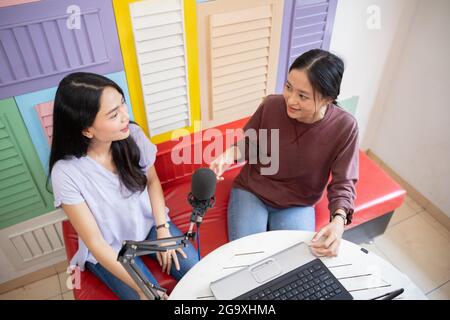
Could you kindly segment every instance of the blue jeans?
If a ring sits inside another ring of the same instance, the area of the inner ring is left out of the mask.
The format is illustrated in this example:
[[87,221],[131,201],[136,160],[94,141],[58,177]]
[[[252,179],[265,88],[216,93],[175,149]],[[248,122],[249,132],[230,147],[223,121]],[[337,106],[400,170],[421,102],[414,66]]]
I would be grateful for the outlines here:
[[[120,300],[139,300],[139,297],[136,291],[116,277],[99,263],[94,264],[90,262],[86,262],[85,267],[92,272],[114,292]],[[181,248],[187,256],[187,259],[183,258],[177,251],[177,255],[180,266],[180,270],[176,270],[174,263],[172,263],[170,274],[178,281],[186,274],[188,270],[198,262],[198,253],[191,243],[186,247]],[[158,284],[154,277],[140,257],[136,257],[135,260],[136,264],[150,282],[154,284]],[[171,235],[175,236],[184,235],[173,223],[169,222]],[[156,230],[154,226],[150,231],[147,240],[156,240]],[[149,254],[149,256],[156,260],[156,254]]]
[[232,188],[228,208],[228,235],[230,241],[253,234],[263,232],[270,230],[300,230],[315,231],[315,208],[310,206],[295,207],[280,209],[269,206],[252,193],[238,188]]

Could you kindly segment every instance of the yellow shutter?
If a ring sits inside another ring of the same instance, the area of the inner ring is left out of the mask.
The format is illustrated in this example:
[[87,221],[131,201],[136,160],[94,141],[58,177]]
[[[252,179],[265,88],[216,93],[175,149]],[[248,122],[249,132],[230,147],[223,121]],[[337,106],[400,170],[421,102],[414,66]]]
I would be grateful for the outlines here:
[[194,121],[200,121],[198,66],[195,0],[149,0],[145,1],[125,0],[113,0],[118,30],[133,110],[136,120],[150,137],[153,143],[158,143],[170,140],[172,131],[179,128],[187,129],[187,132],[194,132]]

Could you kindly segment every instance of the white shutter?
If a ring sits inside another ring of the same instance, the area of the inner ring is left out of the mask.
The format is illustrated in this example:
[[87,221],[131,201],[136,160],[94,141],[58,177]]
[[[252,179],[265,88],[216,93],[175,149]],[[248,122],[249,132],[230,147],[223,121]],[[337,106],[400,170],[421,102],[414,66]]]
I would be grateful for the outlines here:
[[[39,266],[43,268],[57,262],[65,259],[64,243],[61,222],[67,218],[62,210],[57,210],[11,226],[0,230],[0,250],[4,252],[8,260],[7,262],[13,266],[15,272]],[[9,276],[5,274],[1,276]]]
[[150,0],[130,3],[130,12],[143,95],[150,137],[180,128],[186,127],[190,125],[189,97],[185,43],[183,0]]
[[215,126],[251,115],[259,105],[265,96],[274,92],[276,72],[276,62],[278,58],[279,42],[283,1],[273,0],[243,1],[235,0],[218,0],[210,3],[199,4],[199,41],[210,45],[199,45],[199,52],[200,60],[205,59],[210,64],[200,64],[201,79],[202,111],[202,124],[204,128]]

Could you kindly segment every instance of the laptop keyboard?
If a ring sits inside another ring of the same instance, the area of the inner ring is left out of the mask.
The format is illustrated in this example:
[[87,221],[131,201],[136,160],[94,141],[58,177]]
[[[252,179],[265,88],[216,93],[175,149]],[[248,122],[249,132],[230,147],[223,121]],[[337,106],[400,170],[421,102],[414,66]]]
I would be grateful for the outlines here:
[[323,263],[320,259],[316,259],[295,269],[277,278],[234,299],[235,300],[349,300],[354,299]]

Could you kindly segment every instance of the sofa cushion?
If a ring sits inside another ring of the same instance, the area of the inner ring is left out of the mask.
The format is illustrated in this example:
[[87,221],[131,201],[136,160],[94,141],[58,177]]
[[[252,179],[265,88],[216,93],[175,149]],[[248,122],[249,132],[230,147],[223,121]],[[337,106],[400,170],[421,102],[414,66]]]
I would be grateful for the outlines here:
[[[400,207],[405,199],[406,191],[380,168],[377,164],[370,159],[364,152],[360,151],[359,156],[359,180],[356,186],[356,190],[355,209],[352,224],[346,228],[351,229],[371,220],[393,211]],[[323,197],[316,206],[316,231],[328,223],[329,219],[327,192],[325,191]]]

